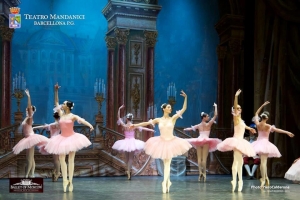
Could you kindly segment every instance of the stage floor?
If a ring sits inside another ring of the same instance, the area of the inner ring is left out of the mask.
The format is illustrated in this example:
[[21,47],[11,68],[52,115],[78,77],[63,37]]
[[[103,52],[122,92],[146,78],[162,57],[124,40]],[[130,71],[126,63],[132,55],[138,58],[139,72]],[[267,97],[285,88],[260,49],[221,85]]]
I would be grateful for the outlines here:
[[[44,193],[9,193],[9,179],[0,179],[0,200],[22,200],[26,199],[35,200],[94,200],[141,200],[182,200],[217,199],[228,199],[232,200],[243,199],[247,200],[264,199],[299,199],[300,185],[282,178],[271,178],[270,182],[274,189],[270,190],[266,189],[262,190],[257,188],[260,184],[259,180],[247,180],[247,177],[244,177],[244,186],[242,192],[231,192],[231,175],[208,175],[206,183],[196,181],[199,176],[189,176],[171,177],[172,186],[169,193],[163,195],[161,187],[162,177],[158,176],[134,176],[130,182],[125,176],[117,177],[100,177],[74,178],[73,182],[74,188],[73,192],[64,193],[62,187],[62,179],[60,178],[58,182],[52,182],[51,179],[44,179]],[[289,187],[288,189],[279,189],[280,186]]]

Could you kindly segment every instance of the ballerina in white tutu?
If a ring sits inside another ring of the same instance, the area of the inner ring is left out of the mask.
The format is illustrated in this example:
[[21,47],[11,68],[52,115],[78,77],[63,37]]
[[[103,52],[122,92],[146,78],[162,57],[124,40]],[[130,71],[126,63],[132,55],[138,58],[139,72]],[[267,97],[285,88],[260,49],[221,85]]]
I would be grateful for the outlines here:
[[[74,132],[73,128],[74,126],[74,121],[81,123],[89,127],[91,131],[95,128],[88,122],[82,118],[77,115],[72,114],[71,111],[74,107],[74,103],[70,101],[66,101],[60,106],[58,102],[58,89],[61,87],[56,84],[55,87],[55,104],[57,108],[62,108],[58,110],[60,117],[59,123],[61,131],[61,134],[58,135],[51,138],[45,148],[46,151],[51,154],[55,154],[59,155],[60,165],[61,163],[61,169],[63,180],[63,189],[65,193],[68,185],[69,185],[69,191],[72,192],[73,190],[73,183],[72,183],[74,171],[74,165],[75,153],[80,150],[91,145],[91,143],[88,138],[84,135],[79,133]],[[66,155],[68,155],[68,171],[67,166],[65,159]],[[69,181],[67,178],[69,175]]]
[[[126,125],[120,117],[120,109],[124,108],[125,106],[123,105],[119,108],[118,113],[118,121],[117,123],[123,127],[124,131],[125,139],[116,141],[112,147],[112,149],[125,153],[125,162],[127,167],[127,171],[126,171],[128,178],[128,180],[131,180],[131,171],[134,154],[135,152],[139,152],[143,150],[145,145],[145,142],[135,139],[135,128],[129,128],[132,124],[133,116],[133,114],[129,113],[126,115]],[[142,127],[138,127],[139,131],[143,131],[142,130],[154,132],[154,131],[155,130]]]
[[256,111],[255,116],[253,119],[255,124],[256,124],[258,132],[258,137],[256,141],[252,143],[251,144],[258,155],[260,155],[261,162],[260,167],[261,177],[260,181],[261,183],[261,187],[265,186],[265,185],[269,186],[270,184],[269,179],[267,175],[267,158],[270,157],[281,157],[281,155],[277,147],[269,141],[269,136],[270,132],[275,132],[279,133],[286,134],[290,137],[295,137],[292,133],[275,127],[274,124],[272,127],[271,125],[266,123],[269,118],[269,112],[265,111],[260,115],[261,119],[259,123],[260,118],[258,116],[260,113],[263,107],[270,103],[267,101]]
[[200,124],[193,126],[190,128],[185,128],[184,131],[196,131],[197,128],[199,131],[199,138],[187,139],[197,151],[197,156],[199,172],[199,176],[198,181],[201,181],[202,178],[204,183],[206,180],[206,164],[208,153],[217,150],[217,144],[218,144],[223,141],[219,139],[213,138],[209,138],[211,127],[215,120],[217,116],[217,106],[214,102],[215,111],[214,112],[214,116],[209,122],[209,115],[206,113],[202,112],[201,114],[201,118],[202,120]]
[[33,121],[33,117],[34,113],[36,110],[35,106],[32,105],[31,102],[30,94],[28,88],[24,91],[28,98],[28,102],[26,110],[26,117],[22,123],[21,125],[22,131],[25,137],[18,142],[13,148],[13,150],[14,154],[18,154],[25,149],[26,149],[26,163],[27,161],[25,177],[28,178],[30,172],[31,172],[30,177],[33,178],[35,177],[34,172],[35,174],[35,165],[34,154],[35,146],[39,146],[39,147],[46,144],[49,140],[48,138],[42,135],[36,134],[34,132],[32,128]]
[[300,158],[299,158],[295,160],[292,165],[289,169],[285,174],[284,178],[285,178],[292,181],[297,184],[300,184]]
[[176,112],[172,117],[168,116],[172,113],[172,108],[170,104],[162,104],[161,108],[162,108],[164,115],[160,118],[156,118],[148,122],[144,122],[137,124],[130,125],[133,127],[146,126],[151,124],[153,125],[158,124],[160,132],[160,136],[153,137],[147,140],[145,144],[145,153],[149,155],[154,158],[159,158],[163,160],[164,166],[164,179],[162,183],[162,189],[163,193],[169,192],[170,187],[172,183],[170,181],[170,166],[172,158],[176,156],[181,155],[185,153],[192,147],[189,142],[184,139],[177,137],[173,135],[174,126],[178,117],[182,118],[182,115],[185,111],[187,107],[187,96],[182,90],[180,95],[184,97],[184,101],[183,106],[181,110]]

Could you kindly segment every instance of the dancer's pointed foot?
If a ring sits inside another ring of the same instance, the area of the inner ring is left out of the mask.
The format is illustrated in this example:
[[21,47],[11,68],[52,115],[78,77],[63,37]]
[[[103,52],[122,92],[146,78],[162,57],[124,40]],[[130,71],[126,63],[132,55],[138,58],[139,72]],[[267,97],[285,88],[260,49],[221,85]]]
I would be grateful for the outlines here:
[[198,179],[199,182],[202,180],[203,176],[202,172],[201,174],[200,172]]
[[129,180],[131,180],[131,171],[126,171],[128,179]]
[[168,180],[167,185],[167,187],[166,192],[169,193],[170,189],[170,187],[172,184],[173,183],[169,181],[171,180]]
[[266,177],[266,184],[264,185],[269,186],[270,184],[269,179],[270,178]]
[[236,187],[236,180],[232,180],[231,182],[232,186],[232,192],[234,192]]
[[242,191],[243,187],[243,181],[239,180],[241,181],[238,181],[238,191]]
[[162,183],[162,192],[165,193],[166,193],[166,182],[164,180]]
[[72,192],[73,190],[73,185],[70,181],[69,183],[69,192]]
[[265,180],[262,178],[260,178],[261,186],[262,189],[265,185]]
[[67,187],[69,184],[70,183],[69,180],[64,180],[63,183],[63,189],[65,193],[67,189]]
[[206,182],[206,174],[203,174],[203,182]]

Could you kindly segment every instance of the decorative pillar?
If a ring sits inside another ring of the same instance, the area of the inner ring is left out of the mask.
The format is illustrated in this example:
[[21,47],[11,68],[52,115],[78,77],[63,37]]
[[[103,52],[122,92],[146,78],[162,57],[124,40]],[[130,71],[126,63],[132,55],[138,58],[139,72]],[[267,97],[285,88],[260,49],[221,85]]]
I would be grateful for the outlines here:
[[2,41],[2,72],[1,77],[2,81],[1,82],[1,93],[2,91],[1,98],[1,128],[8,126],[12,123],[10,121],[11,117],[11,65],[11,40],[15,29],[11,29],[4,25],[5,18],[1,17],[0,18],[0,29]]
[[[114,30],[118,45],[118,80],[118,88],[117,93],[118,91],[117,97],[118,97],[116,106],[118,107],[124,104],[125,106],[126,104],[126,88],[127,84],[126,74],[126,49],[125,49],[127,41],[127,37],[129,34],[129,29],[121,29],[117,28]],[[120,112],[120,116],[124,116],[125,114],[124,110],[121,110]],[[117,131],[122,132],[122,127],[119,127]]]
[[226,55],[227,51],[227,46],[224,46],[218,45],[217,49],[218,61],[218,100],[217,98],[218,103],[218,115],[221,116],[218,120],[218,126],[223,127],[224,127],[224,122],[223,117],[224,107],[219,105],[224,105],[224,84],[221,83],[224,83],[224,59]]
[[[146,98],[146,102],[145,113],[147,113],[147,108],[151,106],[154,106],[154,49],[156,42],[157,35],[157,31],[144,31],[144,35],[146,40],[146,56],[147,54],[146,61]],[[153,132],[147,132],[144,137],[145,141],[149,139],[149,138],[153,136]],[[153,114],[154,109],[150,109],[149,111],[150,116],[149,116],[152,120],[154,117],[154,112]],[[147,116],[145,116],[145,121],[147,120]]]
[[115,71],[114,66],[115,68],[114,57],[114,53],[116,45],[116,41],[114,37],[110,37],[108,35],[105,39],[108,50],[108,54],[107,79],[107,87],[108,87],[107,92],[107,96],[106,119],[106,127],[111,129],[115,129],[112,127],[115,127],[114,115],[116,114],[115,107],[114,109],[115,102],[114,87],[115,87],[114,83],[114,79],[116,79],[115,75]]

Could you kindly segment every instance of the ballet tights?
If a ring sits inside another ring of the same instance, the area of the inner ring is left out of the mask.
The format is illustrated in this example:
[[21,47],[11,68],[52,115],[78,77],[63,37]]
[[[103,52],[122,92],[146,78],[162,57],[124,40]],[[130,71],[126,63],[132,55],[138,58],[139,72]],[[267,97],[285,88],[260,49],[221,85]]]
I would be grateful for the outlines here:
[[54,170],[56,174],[59,174],[60,170],[60,166],[59,155],[53,155]]
[[163,160],[164,166],[164,175],[163,179],[164,178],[162,183],[162,187],[163,193],[169,192],[169,189],[172,183],[170,181],[170,168],[171,160],[173,159],[165,159]]
[[28,149],[26,149],[26,163],[27,161],[26,169],[26,173],[25,177],[28,178],[30,171],[31,173],[30,177],[34,178],[35,166],[34,154],[35,146],[32,147]]
[[242,175],[243,160],[242,153],[236,150],[234,150],[233,153],[234,153],[233,158],[234,156],[232,167],[232,182],[231,180],[232,187],[232,191],[234,191],[236,186],[236,179],[238,174],[239,182],[238,191],[242,191],[243,186]]
[[197,150],[198,167],[199,169],[199,182],[200,180],[200,179],[203,175],[203,179],[205,183],[206,177],[206,164],[208,153],[209,148],[209,144],[208,144],[203,145],[205,146],[197,147],[196,151]]
[[267,185],[269,185],[269,180],[267,176],[267,162],[268,154],[261,154],[260,156],[261,162],[260,166],[261,176],[262,178],[260,179],[261,183],[261,186],[264,186],[265,185],[265,181],[267,181]]
[[[74,166],[75,152],[70,152],[68,155],[68,173],[67,170],[67,165],[65,161],[65,159],[66,155],[59,155],[60,165],[61,165],[61,169],[63,180],[63,184],[64,192],[66,192],[66,188],[69,183],[69,191],[73,191],[73,185],[72,183],[74,171]],[[69,181],[67,177],[69,171]]]
[[125,162],[127,166],[127,171],[130,172],[132,167],[133,160],[134,154],[134,152],[125,152]]

